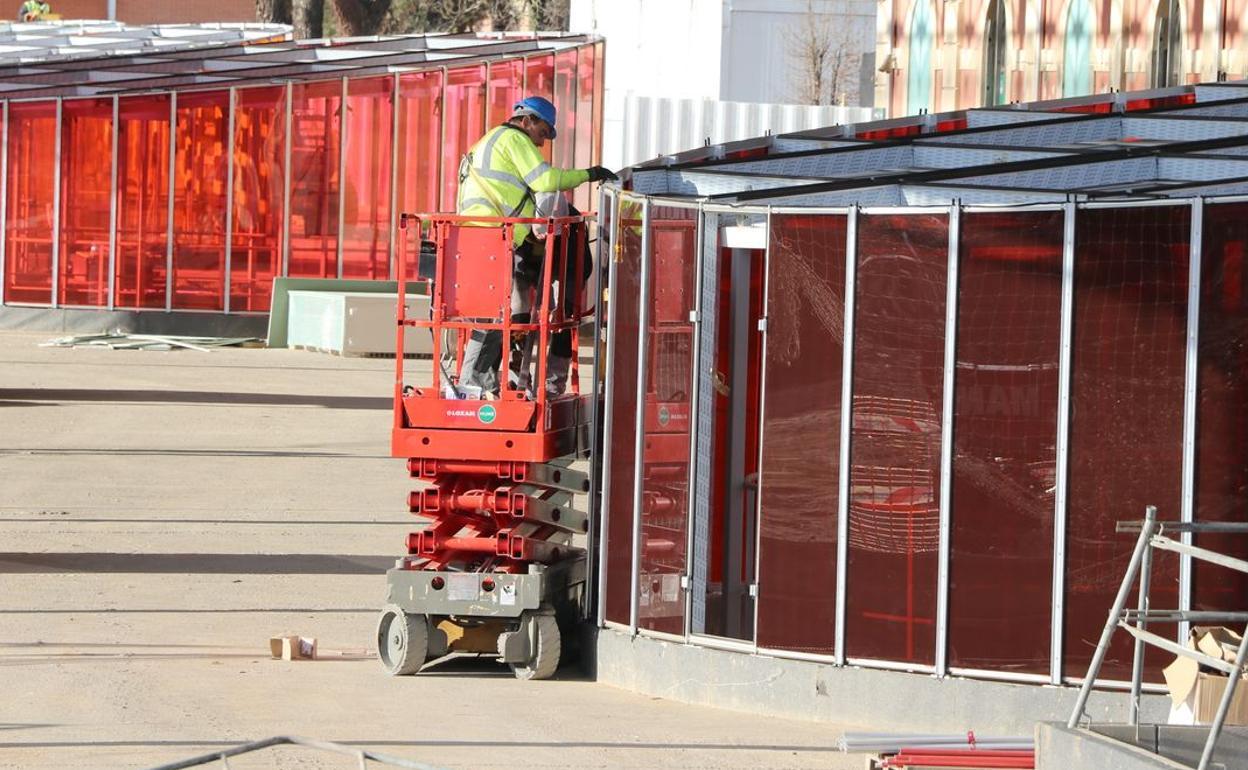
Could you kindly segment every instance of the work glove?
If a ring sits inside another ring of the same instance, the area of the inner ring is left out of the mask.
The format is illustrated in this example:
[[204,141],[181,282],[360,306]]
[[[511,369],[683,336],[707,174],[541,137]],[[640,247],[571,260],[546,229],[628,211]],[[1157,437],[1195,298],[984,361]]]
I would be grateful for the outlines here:
[[589,182],[614,181],[618,181],[618,176],[613,172],[602,166],[595,166],[588,169]]

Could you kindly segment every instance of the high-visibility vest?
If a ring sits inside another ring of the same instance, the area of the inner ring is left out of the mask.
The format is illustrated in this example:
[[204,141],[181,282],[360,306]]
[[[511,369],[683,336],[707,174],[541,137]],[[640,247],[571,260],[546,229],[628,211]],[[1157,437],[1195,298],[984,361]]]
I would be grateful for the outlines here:
[[[525,132],[518,128],[504,124],[488,131],[471,149],[461,162],[457,214],[514,217],[533,217],[535,209],[534,193],[556,192],[571,189],[588,181],[588,171],[580,169],[560,169],[551,167],[542,156],[537,147]],[[522,243],[531,230],[528,225],[517,225],[512,232],[515,245]]]

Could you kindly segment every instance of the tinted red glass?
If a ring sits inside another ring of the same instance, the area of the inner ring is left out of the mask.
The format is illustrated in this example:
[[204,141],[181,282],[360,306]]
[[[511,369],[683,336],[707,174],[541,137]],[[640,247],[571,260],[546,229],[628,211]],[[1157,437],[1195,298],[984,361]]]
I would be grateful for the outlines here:
[[445,117],[445,131],[442,147],[442,191],[441,206],[444,211],[455,211],[457,201],[459,164],[462,158],[483,135],[486,128],[486,74],[484,65],[477,65],[448,70],[444,101]]
[[230,289],[231,311],[268,311],[273,277],[281,274],[281,235],[284,219],[284,187],[286,92],[283,87],[244,88],[236,92],[233,161],[234,165]]
[[343,206],[343,278],[386,279],[390,274],[389,254],[391,181],[392,171],[393,102],[394,80],[388,78],[348,79],[346,154]]
[[697,210],[655,207],[651,213],[652,260],[650,313],[646,345],[646,393],[644,402],[643,495],[641,523],[642,543],[638,625],[651,629],[680,635],[684,631],[685,597],[680,578],[685,572],[689,503],[689,467],[692,415],[694,326],[689,316],[696,306],[695,286]]
[[557,138],[552,144],[552,166],[567,169],[575,167],[576,126],[577,98],[576,94],[577,82],[576,73],[578,54],[576,49],[568,49],[555,54],[554,89],[553,101],[557,110]]
[[955,385],[949,608],[949,661],[952,666],[1011,672],[1048,673],[1050,664],[1052,555],[1062,274],[1063,211],[1024,213],[964,213],[961,218]]
[[119,104],[117,190],[117,255],[114,280],[114,302],[116,307],[141,308],[164,308],[166,304],[167,282],[170,169],[170,97],[161,95],[121,98]]
[[56,102],[8,103],[7,194],[4,298],[5,302],[47,305],[52,303],[53,260],[52,241],[54,221],[55,179],[55,137],[57,129]]
[[113,99],[65,100],[62,116],[61,221],[60,225],[58,282],[59,302],[64,305],[103,307],[107,304],[108,294],[112,156]]
[[[1195,520],[1207,522],[1248,522],[1245,501],[1248,497],[1248,245],[1248,203],[1206,205],[1204,214],[1198,363],[1198,393]],[[1199,610],[1243,611],[1248,589],[1248,575],[1193,559],[1193,608]],[[1203,534],[1197,536],[1195,544],[1248,561],[1248,536]]]
[[[554,102],[555,95],[555,67],[553,54],[529,57],[526,61],[526,82],[524,90],[525,96],[541,96]],[[552,158],[552,143],[548,142],[542,148],[543,155],[549,162]]]
[[933,215],[870,215],[860,217],[857,241],[857,277],[853,383],[847,596],[847,653],[855,657],[924,663],[933,662],[939,520],[941,429],[947,262],[947,217]]
[[758,644],[765,647],[821,654],[834,653],[842,371],[844,336],[846,216],[772,215],[768,273],[768,306],[760,488]]
[[[577,49],[578,55],[576,75],[577,81],[575,127],[575,145],[573,165],[576,168],[588,168],[593,165],[594,131],[595,64],[594,55],[594,46],[585,46]],[[582,211],[588,211],[591,207],[590,197],[591,185],[579,185],[574,194],[574,204]]]
[[489,87],[487,124],[491,127],[499,125],[507,121],[511,117],[515,104],[525,97],[523,88],[525,73],[523,58],[504,61],[492,62],[489,69]]
[[632,580],[633,499],[636,474],[638,343],[640,328],[641,216],[641,205],[622,200],[619,205],[615,236],[618,248],[613,257],[617,261],[613,302],[609,311],[614,329],[613,347],[610,352],[612,395],[610,406],[609,439],[603,466],[609,475],[603,497],[607,521],[605,550],[606,574],[605,616],[609,620],[624,624],[630,623],[630,600]]
[[224,309],[226,213],[227,204],[229,91],[180,94],[178,98],[174,187],[173,304],[174,309]]
[[288,274],[293,277],[338,277],[337,248],[339,220],[339,184],[341,99],[342,83],[338,80],[294,84],[292,93],[291,158],[291,182],[289,224],[290,252]]
[[[1180,511],[1181,467],[1190,210],[1185,206],[1130,209],[1079,210],[1076,227],[1074,329],[1071,392],[1071,428],[1065,580],[1065,675],[1084,676],[1133,549],[1135,536],[1114,532],[1117,520],[1142,519],[1146,505],[1156,505],[1161,519],[1178,519]],[[1163,554],[1153,561],[1152,604],[1156,607],[1177,607],[1177,559]],[[1099,677],[1122,680],[1130,678],[1132,643],[1126,634],[1116,634]],[[1149,680],[1158,681],[1161,655],[1147,656]]]
[[598,165],[602,163],[603,114],[604,110],[604,84],[605,72],[604,68],[605,46],[601,41],[594,45],[594,93],[592,154],[591,165]]

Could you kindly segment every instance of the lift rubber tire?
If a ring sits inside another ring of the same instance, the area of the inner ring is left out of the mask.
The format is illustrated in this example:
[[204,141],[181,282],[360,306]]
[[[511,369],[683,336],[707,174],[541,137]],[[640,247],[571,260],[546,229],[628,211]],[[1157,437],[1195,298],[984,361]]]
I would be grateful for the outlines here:
[[532,617],[536,632],[536,649],[525,664],[510,664],[516,678],[523,680],[536,680],[547,679],[554,675],[558,668],[561,655],[561,635],[555,616],[550,614],[540,614]]
[[387,605],[381,612],[377,632],[377,644],[378,658],[389,675],[398,676],[415,674],[426,661],[428,653],[428,618],[422,614],[408,614],[396,605]]

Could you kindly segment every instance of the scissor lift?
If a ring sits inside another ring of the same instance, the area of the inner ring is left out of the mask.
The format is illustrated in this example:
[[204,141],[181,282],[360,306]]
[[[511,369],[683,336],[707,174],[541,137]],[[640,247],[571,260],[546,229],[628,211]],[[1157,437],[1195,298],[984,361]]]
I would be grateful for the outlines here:
[[[404,214],[401,219],[392,455],[407,459],[408,472],[423,485],[408,495],[409,511],[430,521],[425,528],[407,535],[407,552],[387,574],[388,600],[377,630],[378,657],[391,675],[415,674],[426,661],[453,651],[498,654],[521,679],[543,679],[555,674],[563,647],[560,626],[575,617],[585,585],[585,549],[575,541],[588,531],[588,514],[572,507],[573,496],[589,491],[588,474],[570,466],[588,456],[591,397],[580,393],[575,339],[587,315],[583,309],[583,240],[574,233],[584,218],[521,219]],[[533,311],[528,323],[512,322],[512,230],[519,224],[544,225],[548,234],[541,273],[532,291]],[[483,393],[460,383],[465,346],[472,332],[502,332],[499,393]],[[423,250],[418,280],[426,281],[431,297],[429,318],[405,316],[409,241],[423,239],[434,248]],[[427,382],[408,382],[403,358],[404,337],[414,328],[433,334],[433,368]],[[547,354],[552,337],[561,331],[572,335],[573,351],[566,393],[547,394]]]

